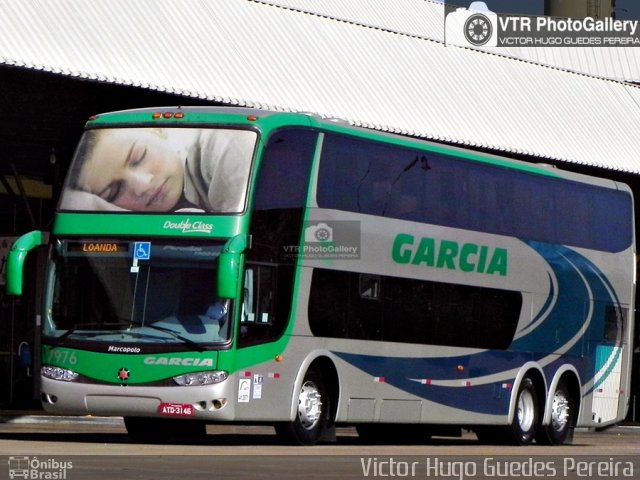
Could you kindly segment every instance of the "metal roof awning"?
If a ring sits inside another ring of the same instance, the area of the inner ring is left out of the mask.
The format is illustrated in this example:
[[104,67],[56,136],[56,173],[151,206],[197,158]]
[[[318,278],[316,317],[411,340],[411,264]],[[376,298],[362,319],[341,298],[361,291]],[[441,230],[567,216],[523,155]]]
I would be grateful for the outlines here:
[[[415,8],[400,15],[396,2],[343,0],[341,10],[319,11],[319,6],[335,7],[336,2],[285,1],[273,2],[250,0],[139,0],[133,3],[109,0],[40,2],[36,0],[0,0],[0,65],[34,69],[90,80],[140,87],[229,104],[286,111],[304,111],[347,120],[355,125],[501,152],[640,174],[638,126],[640,122],[640,88],[630,84],[564,70],[493,53],[448,45],[410,30],[438,21],[433,2],[402,1],[402,8]],[[362,12],[361,2],[369,5],[370,19],[353,20]],[[411,28],[405,23],[414,18]]]
[[[364,2],[336,0],[255,0],[268,4],[280,6],[373,28],[381,29],[445,43],[446,39],[444,28],[445,23],[443,2],[436,0],[395,0],[392,4],[384,0],[371,0]],[[640,83],[640,48],[632,46],[563,48],[553,47],[529,47],[507,46],[495,47],[483,46],[474,48],[481,52],[492,53],[570,71],[621,81]],[[458,3],[454,0],[446,2],[452,6]]]

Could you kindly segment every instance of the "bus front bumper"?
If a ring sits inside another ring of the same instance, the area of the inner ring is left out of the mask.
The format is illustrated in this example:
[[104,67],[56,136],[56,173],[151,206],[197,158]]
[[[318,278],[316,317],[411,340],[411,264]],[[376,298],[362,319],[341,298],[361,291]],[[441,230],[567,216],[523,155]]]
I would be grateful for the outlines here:
[[63,415],[129,416],[189,418],[213,421],[230,421],[234,419],[234,408],[232,383],[228,379],[218,384],[202,386],[134,386],[106,385],[59,381],[41,377],[41,398],[44,409],[49,413]]

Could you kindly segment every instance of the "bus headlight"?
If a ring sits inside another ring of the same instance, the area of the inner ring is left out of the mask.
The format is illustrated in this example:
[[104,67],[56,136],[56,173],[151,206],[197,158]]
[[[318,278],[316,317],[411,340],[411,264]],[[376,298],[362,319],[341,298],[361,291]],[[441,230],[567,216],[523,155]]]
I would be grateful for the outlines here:
[[71,370],[65,369],[59,367],[47,366],[41,366],[41,375],[44,377],[56,380],[63,381],[72,382],[77,378],[79,374]]
[[184,386],[198,386],[216,384],[228,379],[228,373],[225,371],[206,371],[204,372],[198,372],[190,373],[173,377],[173,379],[177,385]]

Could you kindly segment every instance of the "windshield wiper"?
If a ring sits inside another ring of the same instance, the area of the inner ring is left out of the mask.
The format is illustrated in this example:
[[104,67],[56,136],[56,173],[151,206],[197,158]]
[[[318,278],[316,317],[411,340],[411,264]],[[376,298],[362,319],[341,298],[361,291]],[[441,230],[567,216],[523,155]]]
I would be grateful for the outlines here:
[[[72,327],[64,332],[58,337],[53,337],[53,342],[56,347],[61,346],[66,340],[70,335],[76,333],[81,327]],[[97,334],[92,332],[86,332],[82,335],[89,337],[97,336]],[[86,326],[88,325],[83,325],[83,327]]]
[[[170,334],[174,338],[197,351],[205,351],[209,349],[169,328],[159,326],[151,324],[143,324],[139,322],[131,321],[124,321],[119,324],[130,327],[133,325],[144,328],[144,327]],[[68,338],[73,334],[80,334],[79,330],[86,327],[93,326],[104,326],[101,324],[83,324],[83,325],[70,328],[62,333],[59,337],[54,337],[51,342],[57,347],[63,345]],[[83,332],[81,336],[90,337],[94,337],[104,333],[105,332]]]
[[55,346],[61,346],[70,335],[74,333],[77,329],[76,327],[67,330],[61,335],[54,340]]
[[169,328],[159,326],[152,324],[147,323],[145,324],[131,320],[126,322],[129,326],[134,325],[138,326],[142,328],[146,327],[154,330],[163,332],[168,333],[178,340],[198,351],[206,351],[207,349],[202,345],[192,340]]

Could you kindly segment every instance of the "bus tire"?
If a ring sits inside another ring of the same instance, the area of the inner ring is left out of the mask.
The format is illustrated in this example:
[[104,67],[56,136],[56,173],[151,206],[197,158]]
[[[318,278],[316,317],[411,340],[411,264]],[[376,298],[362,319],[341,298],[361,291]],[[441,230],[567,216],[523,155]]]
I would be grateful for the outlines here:
[[536,388],[532,380],[529,376],[525,376],[522,381],[518,390],[516,401],[516,409],[512,423],[509,429],[514,444],[519,445],[528,445],[534,440],[539,420],[539,405]]
[[495,426],[479,426],[474,429],[479,441],[484,444],[505,445],[527,445],[531,443],[535,437],[539,418],[539,406],[536,389],[534,384],[530,377],[525,376],[522,381],[518,390],[516,400],[516,409],[513,420],[510,425],[505,427]]
[[297,406],[295,418],[292,422],[279,423],[275,425],[276,433],[285,443],[297,445],[315,445],[321,439],[324,428],[329,424],[329,412],[331,411],[330,398],[321,374],[317,370],[312,368],[306,373],[297,397]]
[[561,445],[568,439],[575,425],[577,417],[577,413],[576,402],[567,384],[562,380],[560,380],[554,393],[551,406],[551,419],[549,424],[539,426],[536,438],[537,443],[545,445]]

